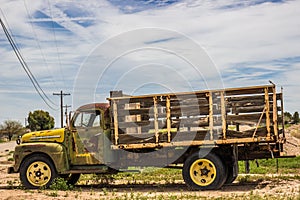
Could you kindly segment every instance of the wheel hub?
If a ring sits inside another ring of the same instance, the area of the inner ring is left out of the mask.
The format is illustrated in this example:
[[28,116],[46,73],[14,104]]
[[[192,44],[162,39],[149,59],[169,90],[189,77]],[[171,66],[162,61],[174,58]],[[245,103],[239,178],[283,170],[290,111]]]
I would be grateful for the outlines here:
[[199,159],[195,161],[194,162],[190,168],[190,175],[194,183],[200,186],[207,186],[213,183],[216,177],[216,168],[215,166],[210,160],[206,159]]
[[37,171],[36,174],[37,177],[39,177],[43,174],[39,171]]
[[205,165],[205,168],[199,170],[201,171],[201,176],[208,176],[209,172],[211,171],[207,169]]
[[29,166],[26,173],[27,177],[27,179],[32,185],[40,187],[45,185],[50,181],[51,175],[51,171],[49,166],[45,163],[40,161],[36,161],[30,165]]

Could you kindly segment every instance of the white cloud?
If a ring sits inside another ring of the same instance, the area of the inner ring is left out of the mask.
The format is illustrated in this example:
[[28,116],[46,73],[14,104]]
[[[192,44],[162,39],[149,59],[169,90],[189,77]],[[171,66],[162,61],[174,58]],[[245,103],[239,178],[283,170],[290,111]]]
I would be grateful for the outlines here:
[[[158,7],[146,5],[138,7],[140,11],[135,13],[136,5],[131,4],[126,7],[127,15],[117,5],[104,1],[94,1],[80,2],[72,0],[64,1],[13,1],[7,0],[2,2],[1,8],[19,46],[23,55],[35,76],[40,80],[42,85],[49,96],[61,89],[71,91],[82,62],[102,43],[125,32],[136,29],[152,27],[171,30],[184,34],[195,42],[204,47],[224,76],[225,86],[233,86],[257,84],[265,84],[269,79],[276,78],[273,82],[286,86],[287,96],[286,100],[289,110],[300,110],[297,100],[300,96],[294,91],[298,91],[299,61],[288,60],[299,56],[300,26],[298,9],[300,5],[300,1],[287,1],[283,3],[263,3],[255,5],[252,1],[243,1],[229,0],[225,1],[221,0],[212,1],[200,0],[196,1],[192,0],[180,1],[171,5]],[[9,89],[4,85],[0,85],[1,99],[1,105],[9,104],[8,109],[3,107],[1,115],[19,118],[23,110],[14,116],[10,111],[17,102],[23,105],[21,109],[27,111],[36,108],[47,109],[33,90],[30,82],[7,43],[4,34],[0,32],[0,52],[2,56],[0,74],[1,79],[8,85]],[[169,62],[164,62],[173,56],[148,51],[145,56],[141,50],[140,54],[132,53],[125,56],[117,64],[116,68],[131,65],[136,66],[145,61],[175,66],[176,59]],[[176,47],[181,54],[188,54],[190,49],[183,48],[186,40],[174,40],[165,41],[165,48]],[[35,18],[34,14],[38,11],[52,17],[54,22],[61,26],[54,29],[50,26],[40,25],[44,23],[51,23],[48,18]],[[145,42],[147,37],[143,35],[137,35],[127,48],[129,49]],[[30,87],[32,94],[29,98],[31,103],[19,95],[6,96],[10,90],[30,93]],[[119,50],[118,43],[113,46],[106,48],[107,55],[112,55]],[[182,68],[180,72],[186,77],[191,71]],[[253,69],[247,72],[242,70],[243,66]],[[287,59],[282,67],[280,59]],[[57,112],[53,111],[52,113],[59,120]],[[166,39],[165,34],[156,38]],[[20,87],[21,82],[27,89]],[[70,99],[66,99],[66,103],[70,104]],[[82,26],[86,22],[90,23],[86,26]],[[241,68],[237,68],[239,64],[243,64]],[[98,66],[102,68],[100,60]],[[261,67],[267,71],[260,71]],[[174,84],[174,79],[169,81]],[[240,78],[235,80],[235,76]],[[202,89],[200,85],[198,89]]]

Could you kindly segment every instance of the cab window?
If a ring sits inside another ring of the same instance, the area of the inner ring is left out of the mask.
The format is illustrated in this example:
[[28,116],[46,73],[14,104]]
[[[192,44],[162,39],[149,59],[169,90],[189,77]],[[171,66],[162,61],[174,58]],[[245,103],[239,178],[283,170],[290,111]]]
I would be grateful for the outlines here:
[[84,112],[78,113],[74,121],[73,125],[78,128],[81,127],[100,127],[101,118],[100,111],[95,111],[91,112]]

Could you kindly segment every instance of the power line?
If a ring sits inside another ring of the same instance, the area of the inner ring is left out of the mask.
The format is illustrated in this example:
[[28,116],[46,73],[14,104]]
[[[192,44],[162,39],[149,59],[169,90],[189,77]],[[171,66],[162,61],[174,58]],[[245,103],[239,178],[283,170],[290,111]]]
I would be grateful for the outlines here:
[[[47,62],[44,54],[41,47],[40,41],[39,41],[36,33],[34,29],[32,21],[32,17],[29,11],[26,3],[25,0],[22,2],[24,2],[24,6],[26,10],[27,14],[30,19],[30,22],[29,20],[31,27],[32,31],[34,35],[34,38],[41,53],[41,55],[44,61],[45,66],[46,66],[49,73],[52,72],[49,69],[48,62]],[[54,81],[52,77],[52,83],[55,87],[56,85]]]
[[56,104],[51,101],[51,100],[45,93],[32,73],[29,68],[27,64],[23,58],[14,41],[7,29],[4,23],[0,17],[0,23],[7,38],[17,57],[22,67],[26,73],[34,87],[37,92],[42,99],[48,107],[54,110],[57,110],[51,106],[46,100],[46,99],[54,105]]
[[54,38],[54,42],[56,47],[57,55],[58,60],[60,69],[61,76],[64,86],[66,86],[66,85],[63,72],[62,70],[62,66],[60,54],[58,48],[56,35],[55,31],[54,22],[52,11],[51,5],[49,0],[48,0],[48,4],[50,13],[52,28],[52,30]]

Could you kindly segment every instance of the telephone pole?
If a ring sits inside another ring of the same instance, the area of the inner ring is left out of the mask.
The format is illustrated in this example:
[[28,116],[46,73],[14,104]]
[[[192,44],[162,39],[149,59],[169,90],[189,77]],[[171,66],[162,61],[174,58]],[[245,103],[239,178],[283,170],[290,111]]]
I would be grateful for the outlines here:
[[68,108],[72,106],[69,105],[65,105],[64,107],[65,109],[65,113],[66,121],[67,127],[69,124],[68,112]]
[[63,128],[63,96],[70,95],[70,93],[63,93],[63,91],[60,91],[60,93],[53,93],[53,95],[56,95],[60,96],[60,103],[61,117],[61,128]]

